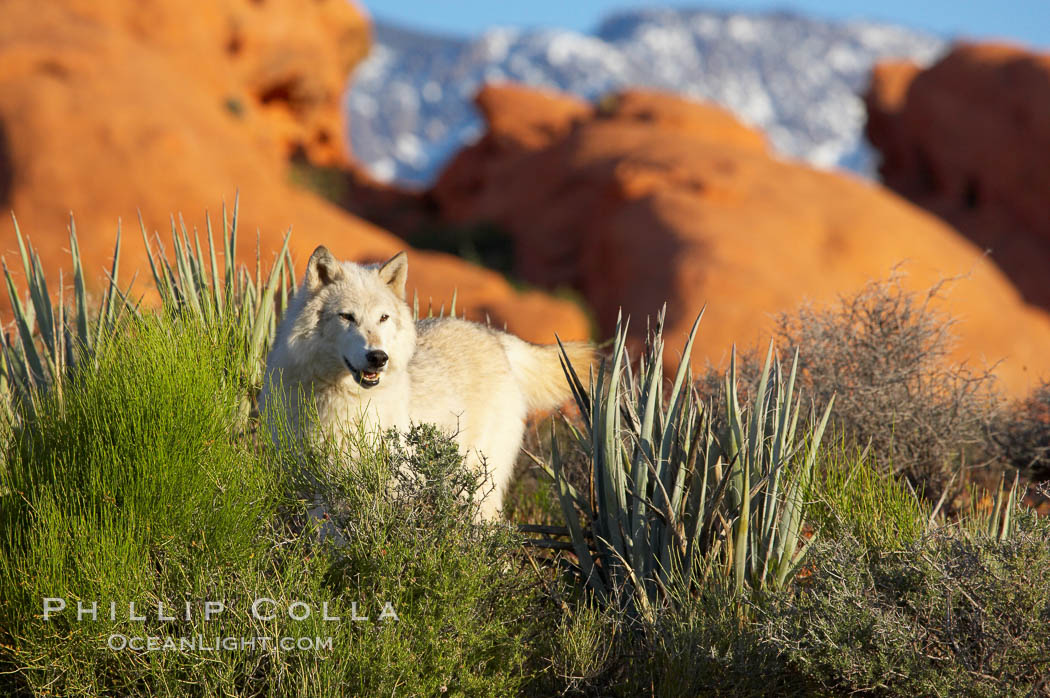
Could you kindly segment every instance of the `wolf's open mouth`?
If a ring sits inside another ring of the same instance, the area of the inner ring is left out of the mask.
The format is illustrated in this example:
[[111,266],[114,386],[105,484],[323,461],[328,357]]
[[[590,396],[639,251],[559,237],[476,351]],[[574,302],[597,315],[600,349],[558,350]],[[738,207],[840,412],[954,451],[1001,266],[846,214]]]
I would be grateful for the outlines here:
[[354,367],[349,360],[343,357],[345,364],[350,371],[357,383],[363,387],[368,388],[374,387],[379,384],[381,377],[380,371],[371,371],[359,370]]

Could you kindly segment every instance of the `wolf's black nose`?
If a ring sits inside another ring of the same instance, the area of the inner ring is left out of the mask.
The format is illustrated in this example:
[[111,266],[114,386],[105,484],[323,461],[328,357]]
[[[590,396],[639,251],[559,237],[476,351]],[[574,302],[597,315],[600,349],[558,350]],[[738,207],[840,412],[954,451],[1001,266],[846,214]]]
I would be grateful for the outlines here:
[[372,368],[382,368],[387,364],[388,358],[387,353],[381,350],[373,350],[366,353],[366,358]]

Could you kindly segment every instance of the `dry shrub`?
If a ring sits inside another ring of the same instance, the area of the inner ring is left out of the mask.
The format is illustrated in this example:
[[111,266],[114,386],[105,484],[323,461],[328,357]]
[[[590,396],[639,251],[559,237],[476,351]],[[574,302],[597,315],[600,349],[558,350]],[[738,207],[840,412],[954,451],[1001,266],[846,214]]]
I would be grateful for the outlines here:
[[[801,385],[816,404],[824,404],[835,394],[832,429],[862,449],[869,444],[880,469],[904,477],[924,496],[935,501],[948,488],[947,504],[965,493],[967,480],[990,481],[988,465],[999,462],[1000,449],[992,435],[1000,402],[991,370],[955,363],[950,356],[955,345],[954,320],[936,307],[946,289],[943,281],[922,295],[905,290],[899,272],[889,278],[869,283],[859,292],[826,307],[803,306],[798,312],[779,316],[777,345],[780,351],[799,349]],[[738,357],[739,382],[753,387],[763,359],[752,351]],[[710,370],[700,378],[702,392],[716,398],[722,390],[723,372]],[[964,466],[963,477],[953,477]]]
[[[888,279],[871,283],[854,296],[841,298],[837,305],[822,309],[806,306],[793,316],[781,316],[778,329],[785,346],[799,347],[804,380],[818,404],[836,395],[835,418],[841,430],[862,445],[870,442],[881,468],[906,477],[918,489],[934,500],[948,487],[954,473],[964,464],[971,470],[987,466],[997,455],[989,434],[999,402],[991,371],[957,363],[950,356],[956,341],[952,329],[955,321],[935,306],[945,290],[945,281],[921,295],[903,289],[899,272]],[[963,491],[964,477],[954,479],[948,499]]]

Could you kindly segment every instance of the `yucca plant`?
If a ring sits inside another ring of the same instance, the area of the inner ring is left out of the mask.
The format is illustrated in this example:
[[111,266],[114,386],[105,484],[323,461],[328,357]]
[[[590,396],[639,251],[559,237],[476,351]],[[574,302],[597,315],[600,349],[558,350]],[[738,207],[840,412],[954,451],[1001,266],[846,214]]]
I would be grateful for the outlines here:
[[295,288],[295,270],[288,250],[289,230],[267,276],[263,277],[260,250],[257,242],[255,276],[246,268],[235,264],[238,234],[239,200],[235,198],[231,218],[224,203],[222,209],[223,274],[219,274],[219,263],[210,215],[205,217],[208,254],[203,254],[199,232],[194,228],[192,239],[180,215],[177,226],[174,215],[170,220],[173,258],[169,258],[158,235],[154,249],[140,214],[139,222],[155,287],[160,296],[163,308],[169,312],[188,313],[207,322],[212,322],[232,315],[236,326],[243,332],[247,354],[243,363],[249,373],[245,378],[249,386],[257,388],[261,382],[265,353],[274,336],[280,308],[285,308]]
[[796,438],[802,402],[800,394],[792,404],[799,357],[797,349],[786,381],[781,365],[773,360],[773,347],[770,343],[755,399],[749,409],[741,409],[736,381],[736,358],[734,350],[726,385],[727,434],[720,440],[718,457],[736,465],[730,470],[729,508],[738,514],[732,524],[732,546],[726,555],[732,562],[733,580],[738,593],[746,582],[755,589],[780,588],[797,569],[816,532],[812,531],[808,540],[802,537],[807,505],[806,496],[812,480],[814,466],[834,400],[830,400],[818,422],[811,413],[807,422],[813,425],[811,432],[801,439]]
[[16,403],[30,416],[35,412],[40,393],[51,387],[60,391],[63,377],[73,372],[80,362],[91,359],[99,345],[109,338],[126,312],[136,310],[119,286],[120,234],[119,224],[108,281],[98,307],[90,310],[74,220],[70,217],[69,238],[73,269],[73,306],[66,307],[64,281],[60,273],[58,288],[58,303],[54,306],[38,253],[23,238],[17,219],[13,217],[14,230],[28,291],[26,301],[22,302],[5,259],[1,260],[8,295],[14,319],[15,337],[6,331],[0,337],[0,401],[9,424],[15,419]]
[[663,372],[662,312],[634,371],[626,347],[627,321],[618,320],[611,362],[602,364],[586,388],[564,354],[563,364],[583,419],[583,431],[569,427],[590,461],[592,492],[583,494],[566,482],[557,441],[553,439],[551,475],[555,482],[581,576],[601,600],[625,601],[628,607],[648,617],[683,592],[694,589],[714,572],[740,593],[745,585],[756,590],[781,587],[797,569],[810,542],[803,535],[807,493],[817,452],[831,409],[829,404],[806,438],[796,438],[802,399],[794,394],[797,354],[786,379],[770,347],[753,404],[741,405],[737,387],[735,354],[726,380],[725,427],[715,434],[712,408],[704,405],[689,374],[689,358],[703,311],[692,327],[675,378],[666,387]]
[[993,496],[982,496],[975,485],[970,487],[970,511],[960,518],[959,525],[963,535],[971,539],[985,538],[1002,542],[1012,537],[1017,529],[1017,513],[1021,506],[1020,485],[1020,474],[1016,472],[1011,486],[1006,488],[1006,478],[1005,473],[1001,475]]

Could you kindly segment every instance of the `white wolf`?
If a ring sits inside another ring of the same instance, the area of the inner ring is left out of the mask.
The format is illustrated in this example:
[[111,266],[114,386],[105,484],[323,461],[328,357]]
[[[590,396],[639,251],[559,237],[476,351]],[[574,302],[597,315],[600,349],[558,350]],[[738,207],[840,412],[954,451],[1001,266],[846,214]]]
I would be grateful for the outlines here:
[[[299,438],[317,427],[338,438],[346,426],[362,419],[367,430],[408,430],[413,423],[432,423],[454,435],[469,464],[485,463],[493,487],[481,504],[483,517],[497,517],[521,445],[527,413],[555,408],[571,396],[560,362],[558,345],[534,345],[509,334],[462,319],[436,318],[415,321],[405,298],[407,259],[403,251],[380,266],[340,262],[322,245],[310,257],[302,283],[285,312],[268,358],[259,409],[265,415],[268,405],[284,405],[288,422]],[[565,343],[572,366],[587,371],[594,349],[586,343]],[[313,398],[315,411],[300,403],[304,396]],[[319,424],[302,424],[307,415],[315,415]]]

